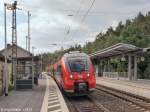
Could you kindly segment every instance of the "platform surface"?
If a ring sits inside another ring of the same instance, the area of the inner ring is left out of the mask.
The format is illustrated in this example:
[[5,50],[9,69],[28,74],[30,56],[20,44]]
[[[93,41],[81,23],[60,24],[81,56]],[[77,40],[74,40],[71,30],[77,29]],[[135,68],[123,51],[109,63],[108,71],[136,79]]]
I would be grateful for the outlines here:
[[68,108],[64,99],[61,92],[60,91],[56,83],[53,78],[49,77],[51,76],[46,76],[47,78],[47,85],[46,92],[44,98],[43,104],[41,110],[41,112],[69,112]]
[[39,79],[39,84],[38,86],[36,85],[35,84],[34,89],[30,90],[13,91],[9,92],[9,95],[7,96],[0,96],[0,112],[40,112],[44,96],[45,92],[46,84],[46,80],[44,79]]
[[130,81],[126,79],[119,79],[119,80],[114,78],[110,78],[96,77],[96,83],[102,85],[109,87],[110,87],[120,90],[131,93],[137,95],[148,98],[150,99],[150,80],[146,80],[140,79],[136,81]]

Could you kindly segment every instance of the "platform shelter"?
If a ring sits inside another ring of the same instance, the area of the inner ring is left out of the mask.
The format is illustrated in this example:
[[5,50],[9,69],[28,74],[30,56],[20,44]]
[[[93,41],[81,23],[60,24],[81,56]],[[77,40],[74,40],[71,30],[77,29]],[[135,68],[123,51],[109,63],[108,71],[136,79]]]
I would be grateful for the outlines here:
[[41,61],[39,56],[32,56],[34,57],[30,56],[32,57],[21,57],[17,58],[17,74],[15,78],[16,82],[15,85],[17,90],[20,89],[32,89],[34,85],[34,84],[38,84],[37,80],[38,81],[39,74],[41,73],[40,69],[41,71]]
[[[143,49],[130,44],[119,43],[117,44],[112,46],[98,51],[91,54],[90,55],[91,59],[94,64],[97,76],[110,77],[116,77],[123,76],[123,75],[130,80],[137,80],[137,68],[138,60],[142,58],[143,54]],[[127,69],[126,71],[121,73],[122,72],[112,70],[111,61],[115,58],[113,57],[117,57],[121,60],[119,61],[125,63]]]

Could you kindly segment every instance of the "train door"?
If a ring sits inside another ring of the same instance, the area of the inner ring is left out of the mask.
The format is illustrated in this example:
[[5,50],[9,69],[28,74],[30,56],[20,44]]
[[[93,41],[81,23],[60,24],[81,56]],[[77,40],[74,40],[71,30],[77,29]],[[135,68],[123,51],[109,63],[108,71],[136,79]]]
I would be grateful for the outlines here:
[[62,69],[61,65],[58,65],[57,70],[57,77],[59,78],[59,82],[62,83]]

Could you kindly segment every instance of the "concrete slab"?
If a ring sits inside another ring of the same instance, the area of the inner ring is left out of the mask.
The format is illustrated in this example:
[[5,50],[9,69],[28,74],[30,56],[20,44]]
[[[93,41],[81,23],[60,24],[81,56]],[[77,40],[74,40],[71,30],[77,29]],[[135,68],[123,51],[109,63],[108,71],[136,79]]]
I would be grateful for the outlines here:
[[131,93],[137,95],[142,96],[148,98],[150,98],[150,81],[148,80],[139,80],[135,81],[123,80],[118,80],[114,78],[107,78],[97,77],[96,82],[98,84],[104,85],[105,86],[114,88],[120,90]]

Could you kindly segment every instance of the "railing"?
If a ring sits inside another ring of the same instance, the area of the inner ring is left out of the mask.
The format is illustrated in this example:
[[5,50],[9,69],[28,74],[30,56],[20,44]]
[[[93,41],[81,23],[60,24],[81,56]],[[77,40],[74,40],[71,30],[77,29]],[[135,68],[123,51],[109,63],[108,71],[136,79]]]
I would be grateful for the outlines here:
[[119,72],[103,72],[103,77],[107,77],[114,78],[119,76],[118,73]]
[[103,72],[103,77],[114,78],[127,78],[128,77],[128,73],[126,72]]

